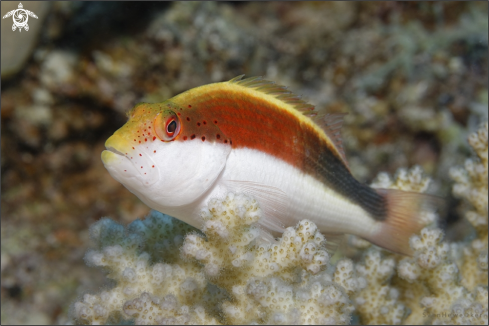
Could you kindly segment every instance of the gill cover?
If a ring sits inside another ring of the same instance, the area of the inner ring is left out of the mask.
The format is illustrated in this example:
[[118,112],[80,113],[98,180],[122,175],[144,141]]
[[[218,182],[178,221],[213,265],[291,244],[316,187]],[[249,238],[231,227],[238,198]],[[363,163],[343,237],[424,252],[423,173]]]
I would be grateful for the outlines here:
[[156,160],[161,180],[154,184],[156,194],[157,202],[169,206],[179,206],[190,204],[206,192],[214,183],[224,168],[231,149],[231,145],[208,141],[203,141],[199,138],[191,139],[180,137],[182,133],[189,129],[189,125],[184,123],[173,109],[165,109],[157,114],[153,123],[156,136],[164,142],[155,142],[162,148],[157,151],[158,156]]
[[154,209],[161,210],[165,207],[175,207],[192,203],[205,193],[215,182],[226,165],[227,158],[231,150],[230,144],[197,138],[184,137],[191,128],[186,119],[180,119],[181,110],[170,103],[150,104],[145,103],[137,106],[130,112],[128,121],[107,140],[106,145],[107,150],[102,153],[102,159],[110,174],[144,202]]
[[[220,175],[226,164],[227,158],[231,150],[231,146],[227,145],[210,142],[203,142],[199,139],[195,139],[181,142],[177,141],[164,143],[160,142],[160,148],[157,152],[158,156],[154,159],[157,165],[159,174],[159,179],[148,190],[149,193],[145,196],[158,204],[166,206],[180,206],[192,203],[207,191],[214,183]],[[145,202],[144,198],[139,197]]]

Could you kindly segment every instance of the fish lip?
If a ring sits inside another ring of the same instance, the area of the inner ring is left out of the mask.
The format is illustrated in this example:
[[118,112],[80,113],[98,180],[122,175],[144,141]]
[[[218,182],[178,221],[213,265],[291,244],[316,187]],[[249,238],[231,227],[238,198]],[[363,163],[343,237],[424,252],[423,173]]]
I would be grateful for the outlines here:
[[127,156],[121,152],[110,146],[105,148],[107,149],[105,150],[107,150],[121,156],[125,156],[123,157]]

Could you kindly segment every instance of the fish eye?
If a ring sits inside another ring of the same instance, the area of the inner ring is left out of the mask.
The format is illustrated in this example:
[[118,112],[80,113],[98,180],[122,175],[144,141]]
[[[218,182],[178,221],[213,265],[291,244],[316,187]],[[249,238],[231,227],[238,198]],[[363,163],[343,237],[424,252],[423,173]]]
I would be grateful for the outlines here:
[[177,115],[173,111],[168,110],[157,115],[154,122],[155,126],[155,131],[158,137],[159,138],[164,141],[173,141],[178,135],[180,131],[180,121]]
[[171,121],[170,119],[167,125],[167,134],[171,136],[173,135],[177,127],[177,125],[176,121],[172,119]]

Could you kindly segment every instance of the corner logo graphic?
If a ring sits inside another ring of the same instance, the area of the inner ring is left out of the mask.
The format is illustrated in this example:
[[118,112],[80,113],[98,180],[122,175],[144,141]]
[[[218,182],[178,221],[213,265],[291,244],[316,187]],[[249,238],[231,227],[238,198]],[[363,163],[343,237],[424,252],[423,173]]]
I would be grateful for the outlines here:
[[28,10],[23,9],[23,5],[19,2],[18,9],[10,11],[5,15],[1,18],[4,19],[8,17],[13,16],[13,21],[12,30],[14,31],[18,28],[20,33],[23,27],[27,32],[29,29],[29,27],[27,23],[28,21],[28,16],[30,16],[37,19],[38,17],[32,12]]

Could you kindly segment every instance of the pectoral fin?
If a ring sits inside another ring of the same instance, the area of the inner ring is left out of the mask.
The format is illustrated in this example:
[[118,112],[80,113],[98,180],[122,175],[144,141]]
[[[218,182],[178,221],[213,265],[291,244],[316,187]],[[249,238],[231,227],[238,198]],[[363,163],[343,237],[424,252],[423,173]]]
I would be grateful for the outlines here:
[[231,180],[226,182],[226,186],[232,191],[238,193],[245,193],[255,198],[258,202],[264,213],[264,217],[260,220],[259,224],[269,231],[274,232],[283,233],[285,229],[283,222],[289,215],[289,202],[288,197],[284,192],[277,188],[255,182],[247,181]]

